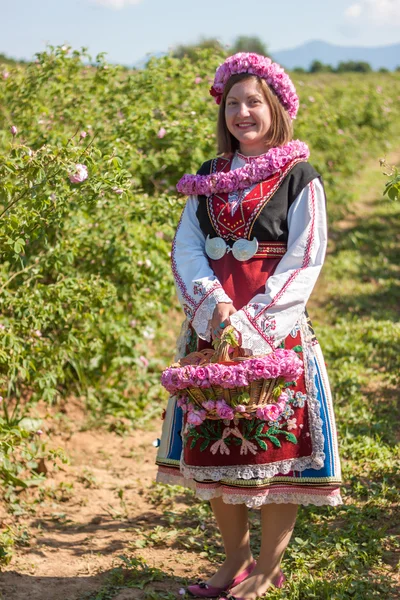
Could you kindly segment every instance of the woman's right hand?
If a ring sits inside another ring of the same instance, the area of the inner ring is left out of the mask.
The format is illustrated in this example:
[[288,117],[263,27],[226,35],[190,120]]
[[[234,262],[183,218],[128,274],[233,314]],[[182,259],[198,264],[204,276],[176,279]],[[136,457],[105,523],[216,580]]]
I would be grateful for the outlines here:
[[[215,308],[211,321],[211,333],[212,339],[218,338],[219,339],[225,327],[229,325],[229,316],[237,312],[232,303],[218,303]],[[220,327],[221,323],[224,323],[224,327]]]

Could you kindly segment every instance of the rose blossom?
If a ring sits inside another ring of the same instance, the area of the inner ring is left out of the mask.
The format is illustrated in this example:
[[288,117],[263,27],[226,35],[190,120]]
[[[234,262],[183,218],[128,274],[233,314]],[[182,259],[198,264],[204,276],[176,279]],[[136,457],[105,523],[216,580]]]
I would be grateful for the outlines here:
[[206,411],[204,410],[190,410],[190,407],[189,410],[187,414],[187,422],[193,425],[197,426],[202,424],[206,417]]
[[282,411],[277,405],[273,404],[267,404],[267,405],[257,408],[256,415],[259,419],[266,421],[276,421],[279,417],[281,415]]
[[161,139],[165,136],[167,132],[165,128],[163,127],[161,127],[158,132],[157,135],[158,138]]
[[216,405],[215,401],[211,400],[209,400],[202,402],[202,404],[203,408],[209,412],[215,409]]
[[182,396],[184,395],[177,397],[177,406],[181,408],[184,406],[186,406],[188,401],[186,396]]
[[139,359],[146,368],[149,364],[149,361],[148,360],[145,356],[141,355],[139,358]]
[[223,400],[218,400],[216,403],[216,411],[218,415],[221,419],[225,419],[232,420],[234,417],[234,412],[232,408],[222,399]]
[[75,167],[75,172],[70,174],[69,176],[69,180],[73,183],[80,183],[84,181],[88,178],[88,171],[86,166],[82,164],[76,164]]

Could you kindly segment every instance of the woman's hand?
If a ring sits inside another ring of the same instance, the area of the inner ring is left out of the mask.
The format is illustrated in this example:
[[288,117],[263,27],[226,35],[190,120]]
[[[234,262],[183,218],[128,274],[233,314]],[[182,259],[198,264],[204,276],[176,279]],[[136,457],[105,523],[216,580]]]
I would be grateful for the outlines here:
[[[212,339],[220,338],[221,334],[226,326],[230,324],[229,317],[236,312],[237,312],[232,303],[218,303],[215,308],[211,322],[211,331]],[[220,327],[221,323],[224,323],[224,327]]]

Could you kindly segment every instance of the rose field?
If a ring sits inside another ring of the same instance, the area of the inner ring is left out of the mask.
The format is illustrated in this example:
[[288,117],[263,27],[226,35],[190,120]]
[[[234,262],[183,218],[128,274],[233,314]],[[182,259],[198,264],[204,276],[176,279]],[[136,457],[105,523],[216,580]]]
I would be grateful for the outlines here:
[[[195,172],[203,161],[215,155],[216,106],[208,94],[211,73],[223,57],[210,50],[199,51],[196,59],[166,57],[151,60],[145,69],[135,72],[63,46],[38,54],[34,63],[0,66],[0,571],[0,600],[68,600],[149,600],[180,598],[188,581],[211,574],[224,555],[209,507],[181,487],[154,485],[156,450],[152,443],[159,435],[167,394],[160,384],[161,371],[173,361],[175,341],[183,318],[177,303],[170,267],[171,241],[185,200],[174,188],[182,174]],[[400,163],[400,72],[360,74],[292,74],[301,102],[294,135],[310,145],[312,165],[323,175],[328,201],[330,237],[327,260],[308,309],[325,354],[336,410],[344,479],[342,507],[301,507],[295,531],[283,563],[288,582],[282,590],[270,590],[270,600],[345,600],[394,599],[399,597],[399,452],[397,427],[400,377],[400,301],[399,174],[394,167]],[[259,511],[250,511],[255,554],[260,544]]]

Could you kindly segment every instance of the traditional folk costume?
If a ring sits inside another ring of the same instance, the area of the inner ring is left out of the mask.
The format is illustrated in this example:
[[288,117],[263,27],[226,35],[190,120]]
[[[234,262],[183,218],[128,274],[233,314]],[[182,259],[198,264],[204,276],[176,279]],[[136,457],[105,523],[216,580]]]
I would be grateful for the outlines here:
[[325,505],[341,504],[339,487],[341,477],[331,393],[322,353],[306,311],[306,304],[322,267],[327,243],[325,194],[319,175],[307,161],[308,154],[305,144],[295,141],[256,157],[246,157],[237,152],[230,158],[217,158],[203,164],[197,176],[187,176],[181,180],[181,190],[197,192],[190,194],[178,225],[172,248],[172,268],[179,299],[186,315],[178,345],[178,358],[211,345],[210,324],[215,307],[220,302],[231,302],[237,311],[230,318],[230,322],[241,335],[241,344],[247,355],[265,355],[280,347],[293,349],[304,362],[304,374],[286,389],[288,400],[282,415],[270,421],[260,419],[206,420],[199,425],[190,424],[174,396],[170,397],[166,411],[157,459],[159,482],[190,486],[202,500],[221,496],[226,503],[243,503],[252,508],[268,503],[287,503]]

